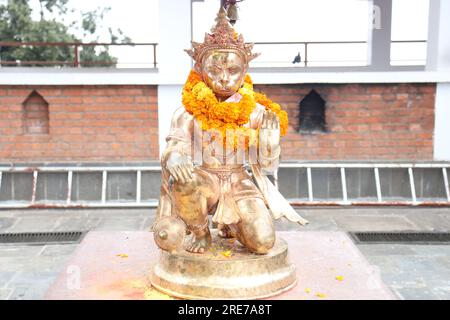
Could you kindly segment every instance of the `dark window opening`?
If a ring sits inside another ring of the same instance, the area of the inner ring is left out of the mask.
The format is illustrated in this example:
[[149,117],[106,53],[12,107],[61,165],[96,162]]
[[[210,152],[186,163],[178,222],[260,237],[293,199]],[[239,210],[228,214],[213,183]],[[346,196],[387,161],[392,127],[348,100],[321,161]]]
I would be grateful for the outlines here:
[[299,104],[300,108],[299,123],[299,132],[311,133],[316,132],[326,132],[325,105],[325,100],[313,89],[307,94]]

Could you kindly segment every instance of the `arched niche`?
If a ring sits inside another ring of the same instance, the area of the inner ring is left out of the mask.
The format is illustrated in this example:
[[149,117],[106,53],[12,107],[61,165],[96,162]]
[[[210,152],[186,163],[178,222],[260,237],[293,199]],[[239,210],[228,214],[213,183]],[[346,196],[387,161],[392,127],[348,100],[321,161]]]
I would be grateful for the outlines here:
[[45,99],[35,90],[33,90],[23,103],[23,128],[25,134],[49,134],[49,105]]
[[300,108],[299,121],[299,131],[307,133],[320,132],[326,132],[325,106],[326,102],[313,88],[301,101],[299,104]]

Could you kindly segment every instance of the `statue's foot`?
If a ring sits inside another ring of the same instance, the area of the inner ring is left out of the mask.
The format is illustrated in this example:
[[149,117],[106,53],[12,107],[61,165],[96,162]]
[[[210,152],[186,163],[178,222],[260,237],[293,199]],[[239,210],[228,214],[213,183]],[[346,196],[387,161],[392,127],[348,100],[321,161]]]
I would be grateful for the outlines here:
[[225,238],[232,238],[234,237],[230,228],[228,225],[220,224],[219,223],[218,230],[219,228],[218,234],[220,237]]
[[211,236],[209,230],[208,231],[208,232],[204,234],[199,236],[194,234],[192,242],[187,246],[186,251],[194,253],[203,253],[207,250],[211,243]]

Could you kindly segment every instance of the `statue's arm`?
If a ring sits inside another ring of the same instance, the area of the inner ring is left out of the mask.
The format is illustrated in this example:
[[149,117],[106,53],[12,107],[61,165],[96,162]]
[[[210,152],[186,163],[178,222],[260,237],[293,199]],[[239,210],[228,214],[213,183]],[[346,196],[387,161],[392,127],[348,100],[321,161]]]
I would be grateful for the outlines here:
[[162,168],[171,176],[177,181],[179,180],[184,183],[192,177],[193,163],[190,154],[193,130],[193,116],[186,112],[184,108],[182,107],[176,110],[172,118],[170,130],[169,134],[166,138],[167,145],[162,154],[161,161]]
[[171,179],[176,180],[180,179],[179,174],[183,174],[176,167],[182,163],[183,163],[183,158],[187,162],[186,167],[189,168],[192,163],[187,161],[186,155],[189,155],[190,145],[193,127],[193,117],[186,112],[184,108],[179,108],[174,113],[171,121],[169,134],[166,138],[167,145],[162,154],[161,161],[162,166],[160,200],[156,213],[156,218],[152,228],[163,217],[171,215],[172,206],[171,202],[170,181]]

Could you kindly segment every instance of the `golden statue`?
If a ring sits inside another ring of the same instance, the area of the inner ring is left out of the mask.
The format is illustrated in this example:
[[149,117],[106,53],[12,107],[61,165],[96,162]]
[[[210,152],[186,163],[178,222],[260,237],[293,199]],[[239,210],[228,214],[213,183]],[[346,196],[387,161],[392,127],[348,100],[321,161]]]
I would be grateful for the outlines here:
[[[167,146],[162,155],[162,185],[157,217],[153,226],[156,242],[160,248],[172,253],[184,249],[192,253],[205,253],[211,245],[211,237],[208,215],[213,215],[212,221],[218,225],[218,236],[225,238],[235,238],[253,254],[267,254],[275,244],[275,233],[273,219],[284,218],[303,225],[308,222],[298,215],[266,176],[278,169],[280,150],[280,136],[286,132],[288,114],[262,94],[254,92],[250,77],[246,75],[250,61],[259,55],[252,53],[253,44],[244,43],[242,35],[238,35],[228,21],[224,8],[219,11],[211,34],[206,33],[204,43],[193,43],[193,48],[185,51],[195,60],[195,66],[189,77],[183,90],[183,106],[174,113],[169,134],[166,139]],[[190,237],[187,245],[183,240],[188,233]],[[251,176],[245,166],[250,168]]]

